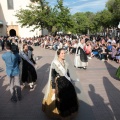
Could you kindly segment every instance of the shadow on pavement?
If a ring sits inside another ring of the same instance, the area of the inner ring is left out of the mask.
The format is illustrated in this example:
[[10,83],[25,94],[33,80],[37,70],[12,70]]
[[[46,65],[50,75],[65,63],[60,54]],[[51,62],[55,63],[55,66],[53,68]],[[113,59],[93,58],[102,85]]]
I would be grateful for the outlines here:
[[106,67],[111,77],[115,79],[116,80],[120,80],[115,76],[117,69],[117,68],[110,64],[111,63],[105,62]]
[[[7,104],[10,99],[10,94],[9,87],[7,86],[9,86],[8,82],[6,78],[6,75],[4,75],[0,77],[0,104],[1,102],[0,107],[0,115],[1,117],[1,112],[2,112],[4,108]],[[0,117],[0,119],[1,119],[1,118]]]
[[107,77],[103,77],[103,82],[108,98],[110,103],[108,104],[111,106],[113,113],[112,113],[114,117],[114,119],[112,119],[112,120],[116,119],[114,120],[120,120],[120,90],[114,86],[111,82]]
[[109,107],[109,103],[105,103],[104,98],[103,99],[100,95],[96,93],[95,88],[92,84],[89,84],[90,91],[88,93],[90,97],[93,104],[92,109],[95,116],[95,119],[98,120],[114,120],[114,116],[110,108]]
[[[50,64],[46,64],[42,66],[38,69],[37,70],[37,74],[38,78],[35,85],[34,89],[30,89],[29,86],[23,88],[22,91],[22,100],[17,102],[15,107],[12,107],[13,102],[9,104],[11,105],[9,109],[10,109],[10,113],[8,115],[11,113],[12,114],[14,115],[10,117],[12,120],[28,120],[26,119],[31,120],[48,120],[42,111],[42,99],[43,101],[44,94],[43,90],[47,83],[48,79],[49,72],[49,68]],[[4,112],[7,110],[5,109],[3,112]]]

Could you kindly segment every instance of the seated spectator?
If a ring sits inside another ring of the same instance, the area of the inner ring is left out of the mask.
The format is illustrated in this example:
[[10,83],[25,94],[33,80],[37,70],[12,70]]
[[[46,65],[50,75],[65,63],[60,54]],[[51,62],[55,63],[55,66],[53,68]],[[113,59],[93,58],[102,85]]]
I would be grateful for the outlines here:
[[120,48],[118,48],[116,56],[117,63],[120,63]]
[[90,41],[87,41],[85,46],[84,49],[85,53],[88,55],[88,59],[91,59],[92,54],[90,53],[92,53],[92,49]]
[[116,44],[116,42],[113,36],[111,43],[112,44]]
[[44,42],[44,48],[48,47],[47,46],[47,39],[45,39]]
[[76,53],[76,49],[78,45],[78,40],[75,40],[74,45],[73,43],[72,48],[70,52],[71,54],[75,54]]
[[116,59],[117,49],[116,50],[116,45],[112,45],[112,49],[111,56],[112,59]]
[[95,43],[96,41],[95,37],[94,36],[92,42]]
[[63,49],[64,48],[66,51],[68,48],[68,43],[69,42],[65,41]]
[[108,36],[107,39],[107,43],[112,42],[112,41]]
[[53,45],[53,50],[55,50],[56,51],[58,47],[59,43],[58,44],[58,40],[55,40],[54,44]]
[[99,53],[100,49],[98,45],[96,45],[92,51],[92,56],[90,57],[99,56]]
[[34,42],[34,46],[39,46],[39,42],[38,39],[35,39]]
[[44,40],[41,40],[40,47],[42,47],[43,49],[44,45]]
[[58,46],[58,49],[63,48],[63,41],[61,39]]
[[104,38],[101,39],[101,44],[105,44],[106,42]]
[[101,59],[102,61],[106,61],[107,59],[107,51],[108,53],[106,45],[104,43],[102,46]]
[[108,52],[111,52],[112,51],[112,47],[111,42],[108,42],[107,47]]

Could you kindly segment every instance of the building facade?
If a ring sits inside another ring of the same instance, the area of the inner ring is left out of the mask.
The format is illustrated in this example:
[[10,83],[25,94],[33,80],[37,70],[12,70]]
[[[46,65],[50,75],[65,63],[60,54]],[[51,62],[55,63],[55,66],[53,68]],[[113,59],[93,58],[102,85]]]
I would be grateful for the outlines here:
[[0,36],[12,36],[27,37],[32,37],[42,35],[46,35],[48,34],[47,30],[39,31],[41,30],[37,29],[33,32],[31,32],[32,28],[33,27],[28,28],[24,27],[21,27],[19,23],[17,23],[18,20],[16,16],[15,18],[16,11],[22,8],[22,9],[26,9],[26,5],[27,6],[32,2],[29,0],[0,0]]

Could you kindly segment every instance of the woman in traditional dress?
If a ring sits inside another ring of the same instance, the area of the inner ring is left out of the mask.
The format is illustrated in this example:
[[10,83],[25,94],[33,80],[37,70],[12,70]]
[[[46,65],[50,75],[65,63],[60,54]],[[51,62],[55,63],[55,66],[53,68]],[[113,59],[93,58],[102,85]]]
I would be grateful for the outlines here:
[[78,68],[79,67],[85,69],[87,68],[88,64],[88,59],[86,54],[84,50],[85,44],[85,40],[83,37],[78,44],[76,51],[74,62],[74,66]]
[[51,66],[50,70],[49,79],[48,83],[47,90],[44,97],[42,107],[43,111],[50,117],[56,117],[64,119],[65,118],[66,120],[66,117],[70,117],[75,113],[78,111],[78,104],[77,97],[74,86],[72,85],[70,76],[69,74],[68,65],[65,60],[65,52],[63,48],[59,49],[58,48],[57,54],[52,63]]
[[26,81],[28,83],[29,83],[31,89],[35,88],[34,87],[34,83],[32,82],[36,82],[37,78],[37,76],[36,71],[34,65],[35,67],[35,61],[33,60],[32,51],[31,52],[28,48],[28,46],[29,45],[25,44],[23,46],[23,51],[20,51],[21,61],[21,66],[20,64],[21,69],[20,67],[21,71],[21,80],[25,86]]

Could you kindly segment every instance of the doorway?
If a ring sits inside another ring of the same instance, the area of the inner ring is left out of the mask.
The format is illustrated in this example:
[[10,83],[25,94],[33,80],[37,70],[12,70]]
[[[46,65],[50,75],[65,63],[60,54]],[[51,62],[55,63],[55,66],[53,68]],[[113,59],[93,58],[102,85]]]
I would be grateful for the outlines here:
[[11,37],[16,36],[16,31],[13,29],[12,28],[9,32],[9,34]]

